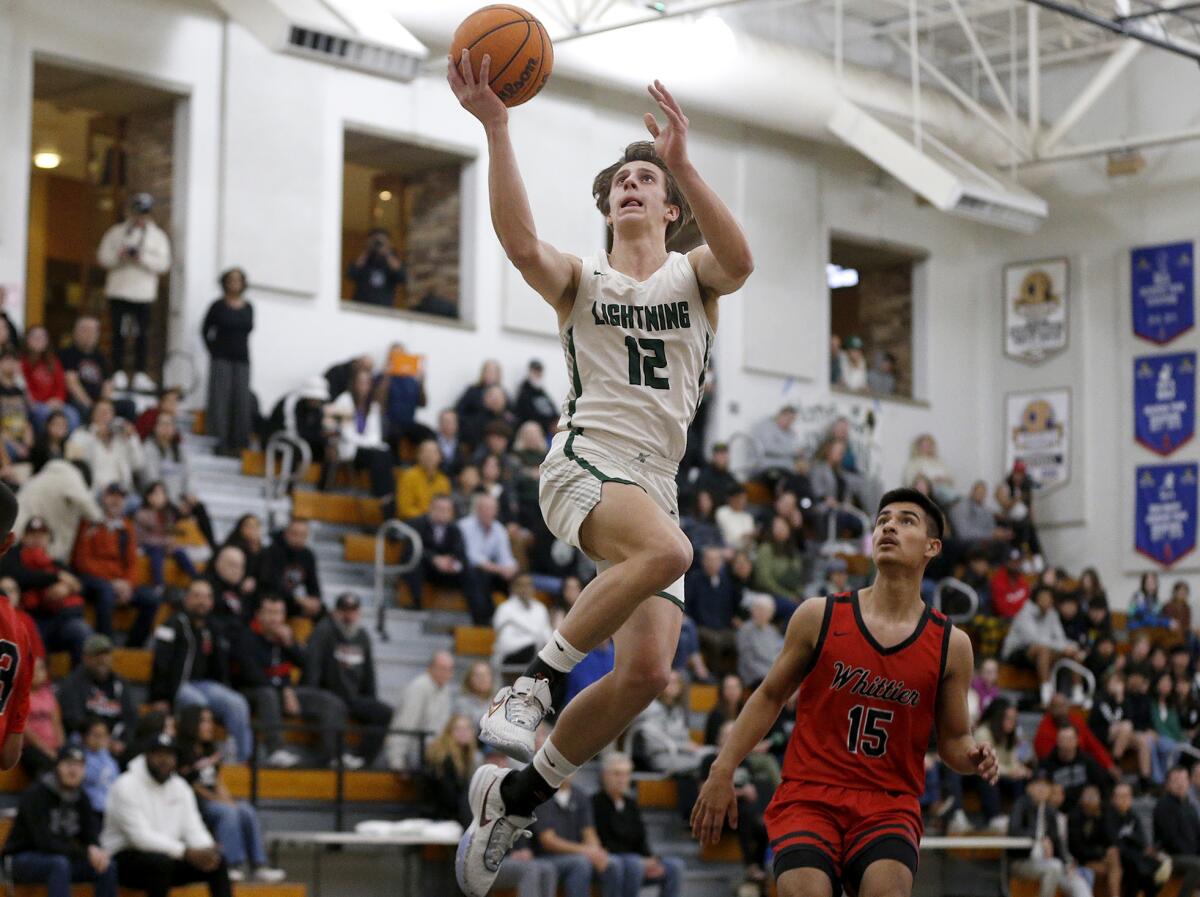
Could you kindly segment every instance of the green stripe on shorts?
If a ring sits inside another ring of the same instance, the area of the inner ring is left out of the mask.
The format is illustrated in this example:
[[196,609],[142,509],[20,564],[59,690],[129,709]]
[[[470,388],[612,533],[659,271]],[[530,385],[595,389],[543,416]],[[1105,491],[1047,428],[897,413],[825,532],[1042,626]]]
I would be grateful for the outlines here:
[[684,611],[685,606],[683,601],[675,596],[665,591],[657,591],[655,595],[666,599]]
[[575,462],[586,471],[603,483],[611,482],[641,487],[636,483],[627,479],[608,476],[585,460],[576,455],[573,449],[574,438],[583,431],[572,429],[564,447],[564,454],[566,458]]

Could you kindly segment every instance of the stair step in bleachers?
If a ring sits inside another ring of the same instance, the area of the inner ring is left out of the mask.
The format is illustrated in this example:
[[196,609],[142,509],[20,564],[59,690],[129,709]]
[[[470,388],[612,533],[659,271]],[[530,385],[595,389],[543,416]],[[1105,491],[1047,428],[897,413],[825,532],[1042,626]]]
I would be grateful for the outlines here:
[[293,512],[296,518],[343,524],[377,526],[383,521],[380,500],[349,495],[334,494],[298,489],[293,494]]
[[[464,595],[459,590],[432,585],[424,585],[421,606],[423,610],[431,610],[464,612],[469,609]],[[411,595],[405,582],[401,581],[398,586],[397,593],[397,606],[408,608],[414,606]]]
[[487,657],[491,655],[495,637],[495,632],[491,627],[477,626],[460,626],[455,628],[455,654],[461,657]]
[[[151,650],[136,648],[116,648],[113,653],[113,670],[131,683],[146,684],[150,682],[153,657]],[[71,671],[70,657],[67,652],[55,652],[47,655],[48,666],[51,677],[57,680],[67,675]]]
[[[261,800],[332,801],[336,796],[336,774],[333,770],[315,769],[258,769],[258,793]],[[393,803],[409,803],[420,799],[420,790],[416,782],[391,772],[361,770],[345,772],[345,799],[352,802]],[[247,799],[250,794],[250,768],[244,765],[229,765],[222,768],[221,777],[235,798]]]
[[[352,534],[343,536],[343,558],[346,562],[375,564],[376,541],[375,536],[366,534]],[[393,565],[400,563],[402,555],[402,550],[405,546],[399,543],[390,542],[385,545],[384,558],[386,564]]]
[[700,858],[703,863],[740,863],[742,859],[741,847],[736,833],[727,829],[722,835],[721,840],[714,844],[705,843],[700,850]]
[[678,789],[676,780],[672,778],[646,779],[638,780],[636,784],[637,788],[638,803],[642,809],[675,809],[678,804]]

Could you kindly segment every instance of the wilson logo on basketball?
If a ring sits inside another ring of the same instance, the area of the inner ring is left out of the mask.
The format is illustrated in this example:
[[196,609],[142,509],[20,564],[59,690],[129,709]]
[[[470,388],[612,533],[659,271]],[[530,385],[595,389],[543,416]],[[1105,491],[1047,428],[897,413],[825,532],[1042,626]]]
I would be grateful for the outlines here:
[[514,97],[524,89],[538,65],[538,59],[530,57],[527,61],[518,78],[514,81],[507,83],[496,92],[498,96],[502,101]]

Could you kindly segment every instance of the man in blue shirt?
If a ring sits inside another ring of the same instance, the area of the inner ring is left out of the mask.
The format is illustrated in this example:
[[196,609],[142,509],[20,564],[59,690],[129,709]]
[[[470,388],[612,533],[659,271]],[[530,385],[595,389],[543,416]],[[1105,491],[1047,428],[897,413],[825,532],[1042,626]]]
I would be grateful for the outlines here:
[[464,589],[473,621],[477,625],[486,625],[490,623],[494,608],[492,591],[508,592],[509,583],[519,570],[513,554],[507,530],[497,519],[499,505],[493,496],[480,493],[473,498],[471,514],[458,522],[465,546],[468,566],[464,574]]

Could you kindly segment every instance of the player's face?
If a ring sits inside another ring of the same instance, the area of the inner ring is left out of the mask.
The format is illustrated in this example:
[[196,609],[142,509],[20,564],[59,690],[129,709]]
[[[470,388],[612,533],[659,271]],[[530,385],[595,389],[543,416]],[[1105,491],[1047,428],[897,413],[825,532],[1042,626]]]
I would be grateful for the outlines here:
[[622,166],[613,178],[609,196],[609,220],[615,230],[631,222],[660,224],[664,227],[679,216],[679,208],[667,204],[666,176],[657,166],[647,162],[630,162]]
[[882,509],[877,517],[873,533],[873,558],[877,567],[886,564],[913,567],[922,565],[935,556],[940,548],[940,541],[928,534],[924,512],[917,504],[903,502],[897,502]]

